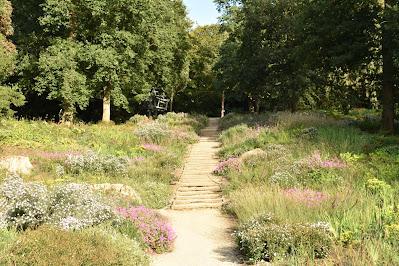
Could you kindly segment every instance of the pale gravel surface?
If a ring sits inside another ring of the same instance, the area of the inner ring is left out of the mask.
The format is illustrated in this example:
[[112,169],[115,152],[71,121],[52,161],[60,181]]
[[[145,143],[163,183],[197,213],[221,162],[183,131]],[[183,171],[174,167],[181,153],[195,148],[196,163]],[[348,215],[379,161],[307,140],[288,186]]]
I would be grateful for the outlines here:
[[206,209],[202,210],[181,211],[163,210],[161,213],[169,219],[177,234],[174,252],[153,256],[153,266],[207,266],[230,265],[240,265],[235,243],[231,235],[234,225],[232,220],[222,214],[220,210],[216,209]]

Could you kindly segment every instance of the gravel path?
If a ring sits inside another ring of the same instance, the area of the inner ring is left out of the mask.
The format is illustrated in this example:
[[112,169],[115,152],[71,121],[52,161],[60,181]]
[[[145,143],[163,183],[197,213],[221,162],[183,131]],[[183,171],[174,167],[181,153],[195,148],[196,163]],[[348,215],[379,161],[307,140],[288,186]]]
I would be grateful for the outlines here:
[[171,210],[163,210],[161,213],[169,219],[177,234],[174,251],[170,253],[153,256],[153,265],[158,266],[206,266],[229,265],[240,265],[235,244],[231,235],[234,225],[232,220],[222,214],[219,207],[222,205],[222,197],[220,191],[220,179],[212,175],[212,171],[217,163],[216,154],[219,144],[216,139],[219,119],[210,119],[210,125],[202,131],[200,142],[194,145],[183,172],[181,180],[178,186],[175,199]]

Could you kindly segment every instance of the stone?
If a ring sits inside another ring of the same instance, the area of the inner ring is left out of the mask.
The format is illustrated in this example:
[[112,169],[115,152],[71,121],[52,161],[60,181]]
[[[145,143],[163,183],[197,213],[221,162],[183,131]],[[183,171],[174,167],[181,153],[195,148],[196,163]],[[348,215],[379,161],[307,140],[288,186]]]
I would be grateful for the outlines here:
[[265,154],[265,153],[266,152],[261,149],[258,148],[244,153],[240,156],[240,159],[243,161],[245,161],[253,157],[257,156],[261,156]]
[[22,156],[9,156],[4,158],[0,159],[0,168],[5,169],[7,172],[11,174],[28,175],[30,174],[33,167],[28,157]]
[[142,203],[142,200],[140,196],[132,187],[122,184],[112,184],[106,183],[104,184],[96,184],[91,186],[93,190],[104,192],[115,192],[125,197],[128,197],[140,204]]

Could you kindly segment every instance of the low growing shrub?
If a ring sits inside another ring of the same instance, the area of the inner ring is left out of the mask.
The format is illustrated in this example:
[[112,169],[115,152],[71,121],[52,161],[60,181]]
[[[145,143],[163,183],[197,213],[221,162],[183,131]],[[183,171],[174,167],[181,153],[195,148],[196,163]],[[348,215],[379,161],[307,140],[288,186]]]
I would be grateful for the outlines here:
[[157,121],[152,121],[154,122],[147,123],[140,125],[134,132],[136,136],[137,136],[144,141],[159,144],[164,140],[169,138],[171,135],[171,131],[169,127],[165,124]]
[[57,186],[50,194],[50,202],[48,212],[49,222],[65,230],[75,230],[99,224],[106,221],[111,220],[114,216],[112,209],[108,205],[104,204],[100,198],[90,191],[90,188],[84,185],[76,184],[69,184]]
[[[118,157],[110,155],[104,156],[91,152],[84,155],[72,155],[68,156],[64,163],[64,172],[70,174],[79,175],[85,172],[98,173],[105,173],[113,175],[120,175],[124,176],[127,175],[129,162],[128,158],[124,157]],[[62,173],[61,168],[57,167],[57,172]]]
[[24,183],[21,177],[15,176],[9,176],[2,185],[0,191],[0,198],[4,199],[3,205],[0,209],[0,223],[7,227],[14,227],[19,230],[24,230],[28,228],[34,228],[42,224],[47,221],[48,217],[49,196],[46,187],[42,185],[34,183]]
[[141,207],[128,208],[130,209],[123,208],[119,208],[117,211],[121,216],[131,221],[138,229],[141,234],[143,241],[153,250],[157,253],[171,251],[174,241],[176,237],[175,233],[171,227],[163,217],[153,210],[140,206]]
[[34,183],[26,183],[19,177],[12,176],[8,178],[3,184],[1,188],[1,196],[5,199],[0,210],[0,223],[3,227],[14,228],[19,230],[34,229],[45,223],[55,225],[66,230],[71,229],[79,229],[90,226],[99,224],[114,217],[113,211],[109,206],[105,204],[84,185],[74,184],[60,185],[50,192],[45,186]]
[[43,227],[37,230],[28,231],[20,236],[18,240],[7,250],[4,256],[0,257],[0,264],[3,265],[92,265],[104,266],[113,265],[135,265],[139,266],[144,265],[149,265],[149,261],[146,255],[140,248],[138,243],[116,232],[109,233],[99,229],[89,229],[81,231],[68,231],[60,230],[50,227]]
[[305,254],[310,257],[315,258],[325,258],[328,254],[333,242],[328,224],[323,223],[309,224],[280,224],[270,215],[262,215],[249,221],[241,226],[235,233],[236,239],[240,249],[249,262],[270,261],[276,260],[292,256]]

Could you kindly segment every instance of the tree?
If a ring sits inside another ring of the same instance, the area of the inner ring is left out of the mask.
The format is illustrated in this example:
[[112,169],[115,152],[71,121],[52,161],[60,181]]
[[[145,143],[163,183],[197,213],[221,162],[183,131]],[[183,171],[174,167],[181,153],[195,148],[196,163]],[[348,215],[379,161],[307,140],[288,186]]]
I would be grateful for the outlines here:
[[382,105],[383,109],[382,116],[382,127],[384,131],[391,134],[394,133],[395,110],[394,95],[394,70],[395,72],[394,63],[394,44],[395,28],[397,28],[398,20],[397,21],[398,16],[394,14],[398,12],[397,7],[398,7],[397,2],[395,6],[396,1],[392,0],[384,0],[383,12],[382,33],[382,49],[383,67],[382,90]]
[[13,43],[6,38],[13,34],[13,29],[11,20],[12,8],[11,3],[6,0],[0,0],[0,116],[8,116],[13,114],[13,111],[10,109],[11,105],[17,106],[21,106],[24,102],[24,98],[22,94],[14,88],[7,85],[6,80],[13,71],[15,62],[15,57],[16,49]]
[[204,112],[215,115],[218,111],[220,98],[221,98],[221,91],[217,90],[215,82],[216,80],[216,74],[213,68],[218,61],[220,48],[227,36],[225,31],[224,33],[218,24],[202,26],[193,29],[190,33],[190,38],[191,48],[189,52],[189,81],[186,90],[179,95],[179,103],[181,110],[187,111]]
[[[33,92],[44,96],[49,100],[56,100],[64,112],[64,119],[72,119],[72,113],[87,108],[92,101],[99,98],[103,103],[103,121],[108,122],[111,118],[111,106],[119,107],[129,112],[134,104],[145,100],[149,96],[151,88],[164,88],[172,99],[176,91],[184,89],[188,80],[188,66],[187,53],[189,48],[188,39],[189,22],[186,17],[186,12],[181,0],[172,1],[166,0],[95,0],[87,1],[69,0],[65,1],[47,0],[13,0],[22,11],[32,7],[32,15],[22,12],[17,12],[17,42],[21,43],[18,72],[23,74],[16,78],[28,94]],[[25,26],[23,20],[31,22],[33,26]],[[52,65],[46,65],[46,61],[51,61]]]

